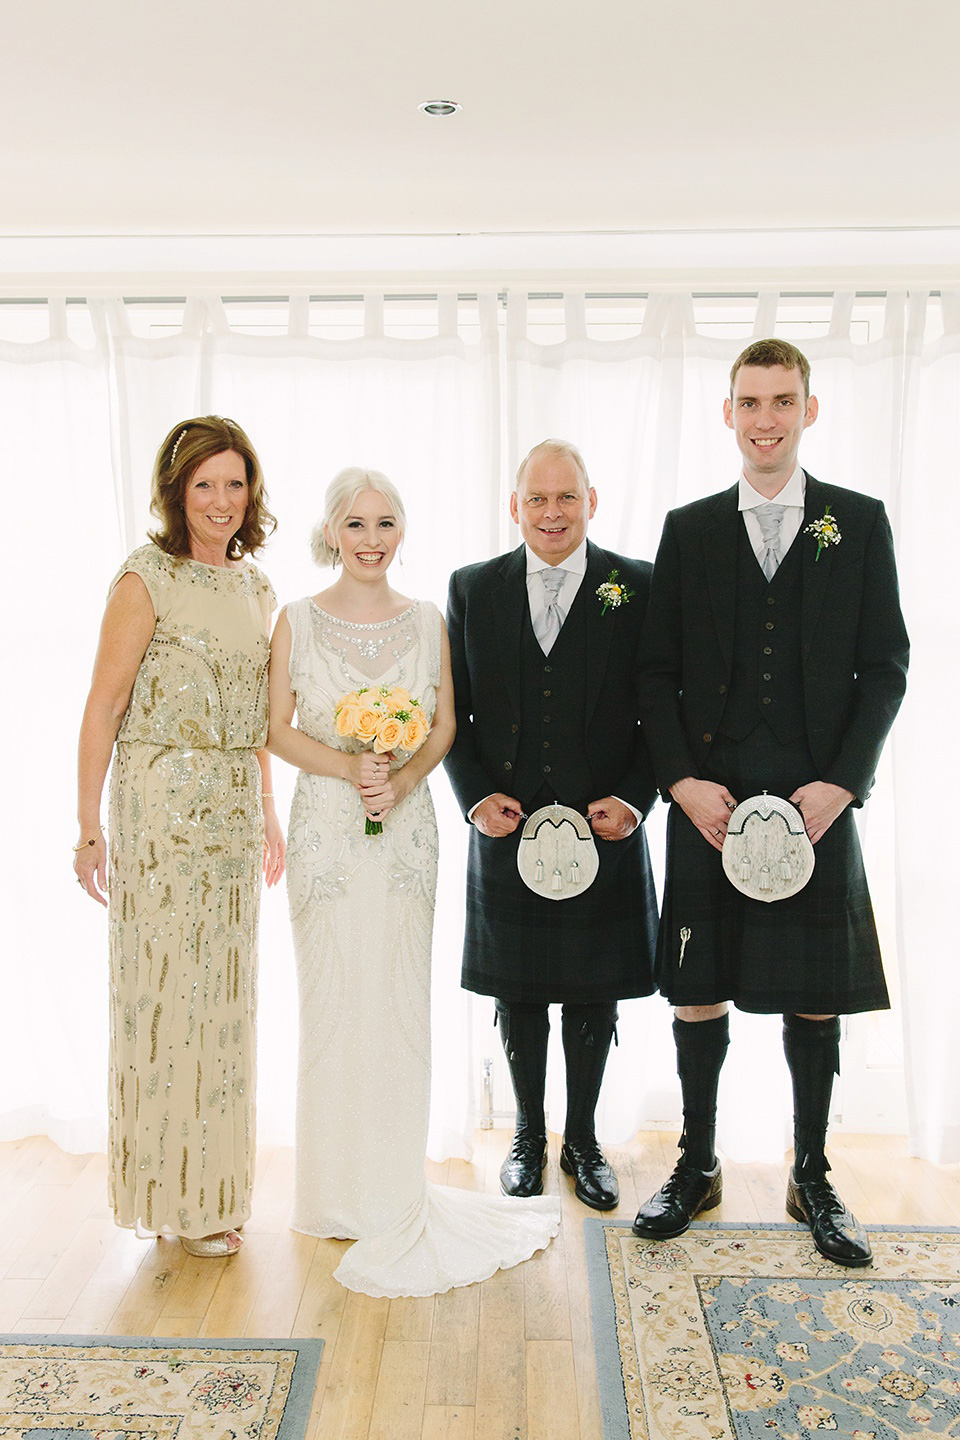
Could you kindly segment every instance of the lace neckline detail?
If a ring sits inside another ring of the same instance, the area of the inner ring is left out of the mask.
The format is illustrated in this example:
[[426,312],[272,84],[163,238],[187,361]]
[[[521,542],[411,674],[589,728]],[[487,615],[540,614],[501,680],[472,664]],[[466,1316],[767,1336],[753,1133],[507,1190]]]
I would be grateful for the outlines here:
[[392,626],[408,618],[420,605],[419,600],[415,600],[404,610],[396,616],[382,621],[372,622],[350,622],[333,615],[318,604],[312,597],[308,597],[310,606],[315,611],[327,621],[341,628],[352,631],[376,631]]

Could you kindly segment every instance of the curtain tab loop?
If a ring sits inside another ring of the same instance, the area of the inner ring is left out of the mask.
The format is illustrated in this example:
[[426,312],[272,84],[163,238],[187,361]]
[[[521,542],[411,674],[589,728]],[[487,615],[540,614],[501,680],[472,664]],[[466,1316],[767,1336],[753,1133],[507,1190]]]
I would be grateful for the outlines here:
[[940,302],[942,321],[944,336],[954,336],[960,334],[960,291],[941,291]]
[[499,343],[500,297],[497,292],[486,292],[478,294],[478,310],[482,342],[488,346],[492,344],[495,349]]
[[508,291],[506,299],[506,333],[508,342],[514,344],[527,341],[528,297],[526,292]]
[[771,337],[775,334],[776,321],[780,297],[778,292],[774,291],[762,292],[758,295],[754,321],[754,328],[753,335],[754,339],[762,339]]
[[839,339],[849,343],[855,292],[837,291],[834,296],[829,329],[829,339]]
[[581,292],[564,294],[565,335],[566,342],[587,340],[585,304],[585,294]]
[[[229,319],[221,297],[217,295],[209,295],[204,297],[203,302],[206,322],[211,333],[218,337],[229,336],[230,330]],[[188,324],[194,323],[199,317],[192,304],[189,300],[184,312],[184,330],[186,334]]]
[[888,341],[894,339],[902,341],[905,335],[907,320],[908,297],[906,291],[888,291],[885,299],[883,329],[883,338]]
[[662,336],[664,340],[697,335],[697,330],[693,298],[691,292],[680,292],[668,295],[666,312],[663,317]]
[[194,341],[200,341],[206,327],[208,314],[208,307],[206,301],[200,296],[191,296],[186,299],[181,321],[181,337]]
[[645,339],[653,338],[658,339],[663,332],[672,296],[664,292],[650,292],[646,297],[641,325],[641,337]]
[[309,338],[310,300],[309,294],[297,294],[289,296],[288,305],[288,325],[287,332],[289,337],[304,338]]
[[369,339],[379,339],[384,337],[384,297],[381,292],[365,293],[364,300],[364,338]]
[[446,339],[458,339],[459,298],[456,292],[451,293],[441,293],[438,297],[438,337]]
[[66,296],[49,297],[48,307],[49,336],[51,340],[68,340]]

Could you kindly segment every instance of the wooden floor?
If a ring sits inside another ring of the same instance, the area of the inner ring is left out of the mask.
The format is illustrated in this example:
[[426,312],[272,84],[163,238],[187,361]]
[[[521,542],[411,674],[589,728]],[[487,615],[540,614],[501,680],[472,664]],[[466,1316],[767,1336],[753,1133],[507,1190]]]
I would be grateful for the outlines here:
[[[105,1157],[67,1155],[40,1137],[0,1146],[0,1331],[212,1336],[321,1337],[326,1341],[308,1440],[601,1440],[581,1220],[592,1213],[574,1199],[570,1183],[558,1170],[556,1137],[552,1137],[547,1190],[562,1195],[563,1231],[544,1253],[483,1283],[423,1300],[375,1300],[344,1291],[331,1277],[345,1244],[305,1237],[287,1229],[292,1177],[291,1150],[261,1153],[254,1211],[242,1253],[232,1261],[189,1259],[175,1241],[144,1241],[114,1226],[106,1206]],[[960,1224],[960,1166],[940,1167],[907,1157],[904,1141],[890,1137],[836,1137],[832,1143],[833,1177],[845,1199],[866,1223]],[[649,1132],[610,1154],[620,1177],[623,1201],[612,1218],[632,1219],[638,1203],[655,1189],[676,1159],[675,1135]],[[725,1196],[718,1219],[782,1220],[786,1166],[724,1164]],[[475,1163],[428,1167],[435,1181],[494,1191],[509,1131],[478,1132]]]

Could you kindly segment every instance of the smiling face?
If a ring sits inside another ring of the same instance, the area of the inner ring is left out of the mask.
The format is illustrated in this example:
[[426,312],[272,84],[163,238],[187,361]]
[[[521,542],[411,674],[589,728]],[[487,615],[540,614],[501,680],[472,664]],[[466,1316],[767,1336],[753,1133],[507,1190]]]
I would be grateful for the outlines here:
[[387,498],[378,490],[366,488],[359,491],[351,500],[348,512],[339,526],[333,539],[328,534],[328,541],[338,548],[345,572],[362,581],[384,575],[393,560],[402,538],[400,526]]
[[249,501],[249,489],[244,458],[234,450],[227,450],[210,457],[199,465],[187,482],[183,496],[183,508],[190,544],[190,551],[194,558],[208,560],[210,555],[225,555],[227,545],[242,525]]
[[805,397],[803,378],[799,368],[790,369],[777,365],[766,367],[744,365],[736,373],[732,396],[724,401],[724,421],[735,433],[738,447],[743,458],[745,478],[761,493],[772,497],[787,483],[796,467],[802,433],[817,418],[818,404],[815,396]]
[[568,456],[546,453],[535,456],[524,469],[517,488],[510,497],[510,513],[530,549],[545,563],[559,565],[578,548],[586,534],[588,521],[595,513],[597,498],[594,488],[586,488],[577,466]]

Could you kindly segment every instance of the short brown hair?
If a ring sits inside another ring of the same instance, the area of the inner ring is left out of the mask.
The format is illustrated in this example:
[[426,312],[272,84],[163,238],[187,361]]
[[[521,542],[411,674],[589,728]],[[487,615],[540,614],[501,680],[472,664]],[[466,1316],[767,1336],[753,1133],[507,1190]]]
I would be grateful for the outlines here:
[[769,338],[755,341],[745,348],[735,361],[730,373],[731,397],[733,393],[735,378],[740,368],[744,366],[752,366],[766,368],[781,366],[788,370],[796,368],[800,370],[804,386],[805,398],[809,398],[810,390],[810,363],[798,348],[789,342],[781,339]]
[[189,536],[183,508],[184,496],[188,483],[199,466],[214,455],[233,450],[243,458],[249,490],[247,507],[240,529],[229,539],[227,557],[236,560],[263,547],[268,533],[276,529],[276,520],[266,507],[267,499],[260,462],[250,440],[240,426],[225,417],[209,415],[181,421],[171,429],[157,452],[151,483],[151,513],[161,522],[156,530],[147,537],[168,554],[180,557],[190,554]]

